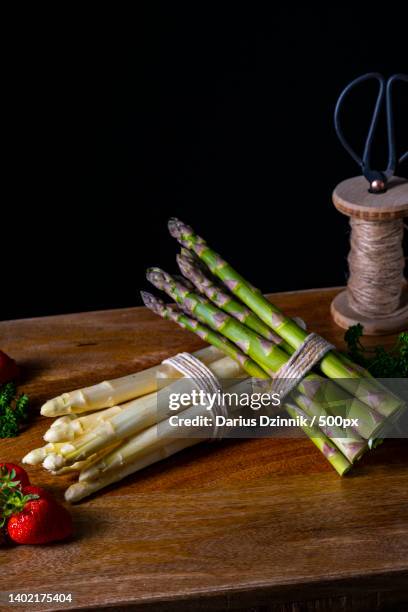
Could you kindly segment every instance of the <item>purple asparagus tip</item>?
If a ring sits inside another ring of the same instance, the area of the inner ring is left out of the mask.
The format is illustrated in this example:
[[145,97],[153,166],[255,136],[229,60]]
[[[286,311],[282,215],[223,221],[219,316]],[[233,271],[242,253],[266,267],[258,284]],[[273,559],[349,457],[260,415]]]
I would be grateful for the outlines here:
[[168,280],[166,273],[159,268],[151,267],[146,272],[146,276],[147,280],[153,284],[157,288],[163,290],[165,285]]
[[171,217],[168,223],[168,228],[171,236],[179,240],[183,238],[183,235],[190,234],[194,233],[191,227],[187,225],[175,217]]
[[145,291],[141,291],[140,294],[142,298],[144,304],[147,308],[151,310],[157,314],[161,314],[163,303],[151,293]]
[[177,262],[180,270],[185,278],[189,279],[195,287],[196,287],[202,292],[204,287],[210,286],[212,284],[202,271],[195,261],[189,258],[185,257],[180,253],[177,257]]
[[192,264],[184,255],[178,254],[176,257],[177,263],[181,272],[186,278],[190,279],[193,271]]

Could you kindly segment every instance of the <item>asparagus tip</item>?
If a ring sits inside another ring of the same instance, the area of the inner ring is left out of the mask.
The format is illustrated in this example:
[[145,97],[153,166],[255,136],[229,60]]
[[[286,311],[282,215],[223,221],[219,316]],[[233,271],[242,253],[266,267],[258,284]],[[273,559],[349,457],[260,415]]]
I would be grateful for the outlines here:
[[184,254],[177,254],[176,259],[177,263],[181,272],[185,278],[190,279],[194,271],[193,265],[191,260],[183,255]]
[[140,292],[144,304],[145,306],[157,314],[161,314],[163,304],[161,300],[149,292],[143,291]]
[[38,448],[31,451],[26,455],[23,457],[22,462],[24,464],[32,465],[36,465],[42,462],[45,456],[45,452],[43,448]]
[[205,276],[200,268],[197,264],[192,258],[186,257],[181,254],[177,256],[177,262],[180,270],[186,279],[188,279],[186,282],[190,284],[194,287],[197,287],[199,291],[203,291],[202,287],[209,284],[209,280]]
[[68,488],[65,493],[65,500],[70,503],[74,503],[78,501],[87,495],[88,495],[87,484],[84,480],[84,482],[79,482],[75,483]]
[[58,418],[54,421],[52,423],[50,427],[53,428],[60,428],[58,427],[69,425],[75,417],[73,414],[68,414],[70,415],[65,415]]
[[191,228],[175,217],[169,218],[168,226],[169,232],[171,236],[177,239],[181,239],[183,234],[185,234],[189,230],[192,232]]
[[43,438],[46,442],[53,443],[65,441],[74,439],[75,434],[75,430],[71,424],[62,424],[58,427],[51,426],[44,434]]
[[[176,256],[178,266],[184,277],[191,281],[191,284],[196,287],[201,291],[205,293],[201,288],[204,286],[213,284],[203,270],[202,263],[198,260],[187,250],[187,254],[181,253]],[[182,250],[186,252],[186,249]]]
[[65,460],[62,456],[55,453],[53,453],[46,456],[42,464],[44,468],[52,472],[54,472],[62,468],[65,464]]
[[60,432],[58,428],[49,428],[45,433],[43,437],[43,439],[47,442],[51,443],[55,443],[60,441],[64,439],[65,438],[61,437]]
[[42,416],[44,416],[51,417],[55,415],[55,404],[54,400],[48,400],[41,408],[40,412]]
[[156,267],[152,267],[147,269],[146,273],[146,277],[149,282],[153,284],[157,288],[163,290],[165,283],[170,280],[168,276],[164,271]]

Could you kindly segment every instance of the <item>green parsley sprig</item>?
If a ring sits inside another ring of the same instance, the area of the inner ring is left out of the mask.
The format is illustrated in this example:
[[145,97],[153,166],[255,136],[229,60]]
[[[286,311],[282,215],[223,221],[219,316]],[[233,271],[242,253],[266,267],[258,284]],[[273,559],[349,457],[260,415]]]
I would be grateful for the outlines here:
[[348,354],[353,361],[365,368],[376,378],[403,378],[408,377],[408,330],[400,333],[396,343],[391,350],[386,350],[383,346],[365,347],[361,342],[361,338],[363,334],[363,327],[360,323],[349,328],[345,334],[344,338],[348,348]]
[[1,386],[0,387],[0,438],[8,438],[17,436],[21,428],[28,418],[28,411],[29,399],[27,394],[17,395],[17,389],[15,383],[10,382]]

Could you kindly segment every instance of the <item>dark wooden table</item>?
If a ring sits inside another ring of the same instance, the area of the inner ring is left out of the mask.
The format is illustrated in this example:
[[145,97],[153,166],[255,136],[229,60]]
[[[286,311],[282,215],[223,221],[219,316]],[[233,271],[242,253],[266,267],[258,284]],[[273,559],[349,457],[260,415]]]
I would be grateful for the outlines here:
[[[276,440],[260,439],[201,444],[131,477],[72,508],[77,533],[72,541],[48,546],[0,548],[0,592],[73,592],[74,602],[65,608],[81,609],[98,608],[181,611],[243,609],[266,611],[337,610],[345,611],[408,610],[408,447],[404,440],[390,440],[361,460],[351,474],[341,480],[308,439]],[[40,445],[49,421],[37,415],[42,401],[66,390],[145,368],[178,351],[197,349],[201,344],[191,335],[157,318],[141,307],[0,323],[0,346],[25,366],[24,389],[32,396],[35,421],[16,439],[0,441],[0,460],[17,461],[30,449]],[[289,314],[302,316],[310,327],[341,347],[343,332],[330,321],[329,304],[338,289],[276,294],[272,299]],[[50,478],[41,468],[29,469],[33,481],[50,488],[61,499],[71,477]],[[30,606],[24,609],[57,610],[59,605]],[[382,337],[381,343],[391,343],[392,337]]]

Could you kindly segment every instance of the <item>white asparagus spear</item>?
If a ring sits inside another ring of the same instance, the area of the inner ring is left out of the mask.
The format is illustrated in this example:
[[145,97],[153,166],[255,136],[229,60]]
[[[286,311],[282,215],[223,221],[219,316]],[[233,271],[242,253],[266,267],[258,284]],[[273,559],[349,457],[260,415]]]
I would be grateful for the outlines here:
[[[146,455],[162,450],[170,442],[177,441],[177,432],[172,428],[170,432],[167,427],[162,427],[168,422],[164,421],[162,423],[154,425],[135,435],[113,452],[80,472],[79,481],[86,481],[90,482],[96,479],[102,478],[106,475],[115,471],[120,470],[127,465],[132,464],[132,465]],[[183,412],[183,416],[185,415],[190,417],[204,414],[205,409],[201,407],[193,409],[189,408]]]
[[121,411],[110,419],[99,421],[94,428],[88,429],[81,435],[71,440],[47,445],[30,453],[23,459],[23,463],[43,462],[43,467],[53,472],[58,471],[67,466],[85,460],[90,456],[99,451],[116,439],[123,439],[127,437],[126,431],[140,431],[154,423],[158,417],[157,404],[157,393],[151,393],[121,405]]
[[[59,443],[49,443],[42,447],[34,449],[27,454],[22,460],[22,463],[30,465],[37,465],[43,462],[47,455],[52,454],[58,454],[62,447],[67,445],[64,441]],[[64,471],[60,471],[57,473],[65,473],[68,471],[79,471],[86,465],[90,464],[106,454],[121,443],[119,440],[108,447],[102,449],[97,453],[91,455],[84,460],[68,466]]]
[[89,482],[85,481],[78,482],[70,486],[65,493],[65,498],[67,502],[74,503],[106,487],[111,484],[115,483],[136,472],[176,453],[203,440],[196,438],[177,440],[172,442],[166,446],[152,452],[135,461],[107,474],[100,478]]
[[110,453],[114,448],[118,447],[122,443],[119,441],[114,444],[101,450],[100,452],[96,453],[85,460],[77,462],[69,466],[64,467],[57,471],[52,472],[53,475],[57,476],[66,474],[70,473],[79,472],[83,469],[86,469],[90,466],[95,462],[99,460],[106,454]]
[[[128,403],[120,413],[107,420],[102,422],[93,429],[88,431],[83,435],[64,444],[59,444],[56,453],[47,453],[42,466],[51,471],[56,471],[67,465],[83,460],[101,449],[108,444],[130,437],[156,423],[166,419],[170,413],[168,400],[170,393],[189,393],[195,386],[195,380],[184,378],[174,382],[157,393],[153,393]],[[239,364],[228,357],[225,357],[208,365],[209,369],[220,379],[229,383],[235,379],[246,376]]]
[[22,458],[22,463],[30,465],[37,465],[43,462],[43,461],[48,454],[55,453],[59,453],[61,449],[64,445],[64,442],[60,443],[48,443],[42,447],[31,450],[27,455]]
[[[170,366],[161,364],[130,375],[102,382],[95,385],[71,391],[56,397],[46,402],[41,409],[41,414],[48,417],[52,417],[74,413],[81,413],[111,407],[152,392],[157,389],[157,377],[173,379],[181,377],[180,373]],[[206,365],[222,357],[223,353],[214,347],[209,346],[192,353]]]
[[111,418],[122,411],[127,404],[123,404],[120,406],[116,406],[95,412],[82,417],[74,418],[63,417],[56,420],[61,421],[57,424],[53,423],[49,429],[45,433],[43,437],[45,441],[55,443],[65,441],[70,441],[77,437],[84,434],[87,431],[97,426],[98,424]]
[[[193,427],[184,420],[198,417],[211,417],[212,413],[205,404],[191,406],[179,413],[172,413],[177,417],[181,417],[183,421],[177,426],[172,426],[170,417],[131,437],[124,443],[80,473],[79,481],[85,480],[90,481],[101,477],[104,472],[118,469],[122,466],[135,461],[142,456],[164,446],[175,439],[194,437],[210,437],[213,431],[207,427]],[[247,380],[232,386],[229,391],[238,397],[242,391],[248,392]],[[229,413],[241,411],[241,407],[232,405],[227,408]]]

